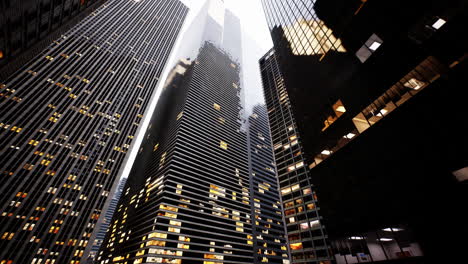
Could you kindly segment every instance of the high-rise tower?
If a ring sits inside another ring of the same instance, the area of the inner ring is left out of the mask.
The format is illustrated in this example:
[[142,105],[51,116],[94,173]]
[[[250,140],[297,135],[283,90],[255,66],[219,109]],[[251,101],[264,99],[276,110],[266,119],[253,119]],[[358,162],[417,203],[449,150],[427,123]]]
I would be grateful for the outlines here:
[[[200,37],[194,36],[192,32],[200,32],[202,44],[197,56],[182,56],[192,60],[182,60],[176,65],[162,94],[138,157],[130,175],[109,232],[98,256],[99,263],[115,262],[152,263],[259,263],[266,260],[272,263],[289,263],[285,242],[283,219],[269,140],[266,119],[252,119],[252,130],[247,133],[245,122],[242,118],[240,60],[242,53],[239,45],[235,45],[230,40],[240,41],[240,24],[236,17],[228,13],[228,24],[222,14],[226,14],[220,5],[222,1],[211,1],[202,12],[208,17],[199,16],[189,34],[193,38],[185,38],[184,42],[199,46]],[[196,29],[202,19],[204,30]],[[252,152],[249,167],[249,148]],[[185,47],[190,53],[193,49]]]
[[111,259],[117,263],[131,262],[136,263],[211,263],[217,261],[228,263],[253,263],[252,246],[252,230],[247,157],[246,133],[241,131],[239,87],[239,65],[230,59],[228,55],[209,42],[205,42],[196,60],[188,64],[180,63],[176,68],[178,72],[162,94],[142,148],[130,175],[110,230],[98,256],[99,264]]
[[11,76],[0,84],[0,150],[1,168],[0,189],[1,193],[0,238],[0,262],[11,263],[80,263],[96,224],[102,213],[103,206],[111,191],[136,133],[188,10],[179,0],[148,1],[112,0],[103,5],[53,43],[41,54],[24,66],[22,70]]
[[304,261],[308,263],[328,263],[332,259],[326,239],[327,235],[322,223],[317,204],[317,197],[309,179],[309,174],[301,143],[299,134],[290,102],[274,50],[270,50],[265,56],[260,59],[260,66],[265,99],[267,106],[274,152],[278,174],[278,178],[285,216],[292,259],[293,263],[300,263]]
[[283,213],[283,208],[279,191],[275,163],[274,163],[272,142],[266,107],[263,105],[255,105],[248,121],[248,131],[249,165],[250,189],[252,209],[253,229],[254,254],[256,262],[281,263],[289,263],[289,251],[287,248],[287,241]]

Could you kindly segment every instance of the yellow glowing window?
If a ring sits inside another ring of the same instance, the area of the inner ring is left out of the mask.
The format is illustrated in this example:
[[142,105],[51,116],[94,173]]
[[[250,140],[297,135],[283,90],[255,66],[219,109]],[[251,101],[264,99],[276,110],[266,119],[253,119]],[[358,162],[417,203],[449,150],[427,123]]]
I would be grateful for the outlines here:
[[39,142],[40,141],[33,140],[31,140],[27,143],[34,146],[37,146]]
[[159,147],[159,143],[155,145],[154,144],[153,151],[153,152],[157,150]]
[[179,113],[176,119],[177,120],[179,120],[183,115],[183,111]]
[[296,243],[290,244],[290,248],[293,250],[298,250],[303,248],[302,243],[300,242],[298,243]]
[[219,112],[221,110],[221,106],[218,104],[214,103],[213,105],[214,109],[218,110]]
[[157,232],[153,233],[152,233],[148,235],[148,238],[165,238],[163,239],[167,238],[167,234],[166,233],[162,233]]
[[227,150],[228,148],[228,144],[226,142],[222,141],[220,141],[220,148]]

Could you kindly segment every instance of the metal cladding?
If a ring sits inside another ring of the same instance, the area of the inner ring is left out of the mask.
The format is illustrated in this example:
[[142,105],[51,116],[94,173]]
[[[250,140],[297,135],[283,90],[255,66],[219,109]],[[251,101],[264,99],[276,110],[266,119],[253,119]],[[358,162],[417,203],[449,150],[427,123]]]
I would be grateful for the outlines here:
[[293,263],[304,261],[308,263],[330,263],[331,258],[326,233],[321,221],[317,204],[317,198],[309,179],[307,164],[304,157],[299,135],[284,82],[281,74],[274,50],[270,50],[260,61],[260,66],[265,97],[271,129],[274,153],[277,167],[280,187],[286,221],[292,259]]
[[181,2],[176,0],[147,1],[112,0],[97,9],[90,15],[50,45],[47,49],[0,85],[0,174],[1,207],[0,224],[0,262],[5,263],[78,263],[85,257],[88,243],[126,155],[136,133],[188,10]]

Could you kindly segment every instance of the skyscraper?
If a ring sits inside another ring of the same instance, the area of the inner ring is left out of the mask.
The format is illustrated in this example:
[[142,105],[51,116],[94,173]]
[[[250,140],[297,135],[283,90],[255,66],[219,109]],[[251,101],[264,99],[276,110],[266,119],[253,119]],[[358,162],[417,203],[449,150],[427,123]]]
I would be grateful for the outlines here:
[[45,49],[52,41],[57,39],[69,29],[79,23],[80,20],[91,13],[95,9],[106,1],[100,0],[79,0],[61,1],[39,0],[20,1],[6,0],[0,2],[0,11],[2,19],[0,23],[1,34],[0,35],[0,81],[5,79]]
[[1,190],[0,243],[0,263],[80,263],[81,259],[87,257],[86,251],[89,240],[118,175],[161,74],[188,10],[179,0],[143,1],[112,0],[103,5],[53,43],[41,54],[24,66],[22,70],[11,76],[0,85],[0,128]]
[[278,183],[272,148],[272,143],[266,107],[263,105],[255,105],[252,113],[249,118],[248,123],[249,170],[251,202],[253,204],[252,209],[252,219],[254,219],[253,238],[254,255],[257,262],[280,263],[289,263],[289,252],[287,248],[287,244],[282,205],[279,193]]
[[152,263],[211,263],[217,261],[243,263],[253,263],[252,244],[253,244],[250,202],[246,133],[241,130],[239,95],[239,66],[210,42],[206,42],[195,60],[188,64],[180,63],[176,68],[179,72],[161,96],[143,146],[128,180],[124,195],[119,204],[118,211],[112,222],[112,227],[98,256],[99,263],[105,263],[108,259],[115,262]]
[[[446,244],[439,242],[461,240],[468,232],[463,222],[467,220],[461,213],[466,196],[467,182],[466,164],[468,143],[457,120],[463,120],[462,91],[454,88],[466,82],[466,42],[464,29],[468,12],[466,1],[443,2],[439,1],[413,1],[400,4],[391,1],[289,0],[262,0],[275,48],[275,53],[301,138],[306,165],[310,168],[309,179],[320,199],[320,209],[338,263],[390,261],[403,258],[408,262],[417,262],[426,259],[447,262],[449,258],[459,260],[463,251],[458,243]],[[431,211],[439,207],[443,212],[440,221],[446,227],[443,232],[430,233],[434,226],[426,220],[432,218]],[[435,204],[426,202],[432,199],[434,190],[438,190]],[[441,252],[452,252],[449,257]]]
[[121,179],[117,188],[112,198],[108,208],[104,214],[101,224],[93,242],[90,252],[88,261],[93,261],[98,252],[101,245],[110,226],[111,221],[114,213],[117,207],[118,203],[123,191],[127,178]]
[[[266,261],[273,263],[289,263],[284,234],[283,218],[272,159],[266,119],[251,119],[252,129],[247,133],[245,121],[242,117],[240,63],[241,52],[238,46],[231,44],[225,47],[223,36],[240,36],[240,23],[229,23],[229,28],[221,14],[226,14],[220,7],[221,1],[211,1],[203,11],[208,18],[198,17],[194,25],[202,21],[205,29],[191,32],[201,32],[201,46],[197,56],[187,60],[182,60],[176,65],[162,94],[125,189],[112,223],[112,227],[98,256],[99,263],[115,262],[152,263],[260,263]],[[183,41],[195,45],[200,38],[191,34],[196,41]],[[231,15],[229,21],[239,20]]]
[[304,155],[300,137],[282,75],[281,74],[274,50],[270,50],[265,56],[260,59],[260,64],[264,93],[267,106],[275,158],[287,227],[292,260],[294,264],[306,261],[308,263],[328,263],[332,259],[326,239],[327,235],[322,223],[317,204],[317,197],[310,181],[306,162]]

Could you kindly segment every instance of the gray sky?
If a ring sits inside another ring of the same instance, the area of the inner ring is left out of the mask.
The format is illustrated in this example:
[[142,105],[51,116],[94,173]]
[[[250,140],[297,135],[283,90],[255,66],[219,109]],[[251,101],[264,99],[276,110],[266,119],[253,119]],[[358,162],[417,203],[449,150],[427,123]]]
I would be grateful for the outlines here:
[[273,46],[265,18],[260,0],[225,0],[226,6],[229,9],[240,18],[243,34],[243,48],[244,54],[243,58],[245,99],[245,105],[247,113],[250,113],[251,107],[258,103],[263,103],[263,94],[260,74],[258,60]]
[[[242,28],[243,47],[243,64],[245,97],[245,102],[246,114],[250,113],[252,106],[259,103],[263,103],[263,94],[260,74],[258,60],[273,46],[265,18],[260,0],[224,0],[225,7],[230,10],[240,19]],[[186,21],[191,21],[206,0],[182,0],[191,10]]]

